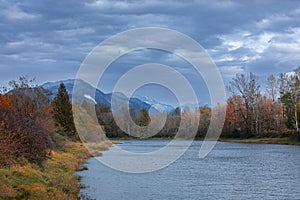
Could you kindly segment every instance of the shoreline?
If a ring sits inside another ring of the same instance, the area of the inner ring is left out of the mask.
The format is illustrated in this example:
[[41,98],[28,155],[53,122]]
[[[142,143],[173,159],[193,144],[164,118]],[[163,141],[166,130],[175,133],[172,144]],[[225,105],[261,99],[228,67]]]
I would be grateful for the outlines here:
[[[281,137],[283,138],[277,137],[272,138],[270,137],[265,137],[263,138],[250,138],[246,139],[240,138],[220,138],[219,137],[218,142],[227,142],[246,143],[265,144],[269,144],[288,145],[293,145],[300,146],[300,141],[291,140],[290,138],[286,137]],[[175,138],[170,138],[164,137],[160,138],[156,137],[152,138],[129,138],[125,137],[127,138],[109,138],[109,140],[114,141],[125,140],[123,141],[132,140],[172,140]],[[203,138],[194,138],[193,140],[199,141],[203,141],[205,139]]]
[[[92,146],[94,152],[89,152],[85,146],[85,145],[80,142],[75,142],[67,141],[63,147],[52,150],[51,156],[46,160],[42,166],[38,166],[31,163],[26,163],[22,165],[18,165],[9,167],[0,167],[0,199],[16,199],[20,198],[35,199],[78,199],[80,194],[80,188],[85,187],[80,181],[80,176],[76,175],[76,172],[84,170],[88,170],[84,165],[86,160],[94,156],[101,156],[101,151],[105,151],[115,144],[122,144],[122,141],[117,140],[138,140],[135,138],[110,138],[110,139],[99,144],[87,144]],[[300,141],[294,141],[287,137],[282,138],[251,138],[247,139],[225,138],[221,138],[217,141],[224,142],[252,143],[261,144],[300,145]],[[173,140],[170,138],[149,138],[145,140]],[[196,138],[195,140],[203,141],[203,138]]]
[[247,139],[231,138],[221,138],[217,141],[224,142],[228,142],[243,143],[247,143],[264,144],[270,144],[285,145],[289,145],[300,146],[300,141],[291,140],[291,139],[285,137],[283,138],[251,138]]
[[52,200],[61,199],[79,199],[80,188],[84,186],[80,182],[80,177],[75,174],[79,171],[86,170],[88,169],[82,165],[86,162],[86,160],[94,156],[101,156],[101,151],[105,150],[110,147],[114,143],[107,141],[103,141],[103,143],[97,145],[94,150],[99,152],[98,154],[94,154],[94,152],[89,152],[85,146],[85,145],[80,142],[67,141],[64,146],[53,149],[48,159],[40,166],[38,166],[27,161],[24,161],[25,163],[8,167],[0,167],[0,199],[54,199]]

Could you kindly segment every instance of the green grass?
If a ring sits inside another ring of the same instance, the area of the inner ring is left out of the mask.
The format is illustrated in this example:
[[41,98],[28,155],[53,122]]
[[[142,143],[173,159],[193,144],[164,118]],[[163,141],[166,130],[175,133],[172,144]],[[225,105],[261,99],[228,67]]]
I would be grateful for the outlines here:
[[[20,165],[3,168],[0,168],[0,199],[51,199],[55,200],[66,199],[78,199],[78,194],[80,185],[78,183],[78,178],[73,174],[77,171],[81,169],[81,165],[85,160],[86,158],[90,157],[90,153],[86,149],[83,144],[76,142],[67,142],[63,148],[52,151],[50,158],[45,161],[41,167],[34,164],[28,163],[24,165]],[[108,148],[111,145],[105,142],[104,143],[94,147],[95,149],[102,147],[102,149]]]

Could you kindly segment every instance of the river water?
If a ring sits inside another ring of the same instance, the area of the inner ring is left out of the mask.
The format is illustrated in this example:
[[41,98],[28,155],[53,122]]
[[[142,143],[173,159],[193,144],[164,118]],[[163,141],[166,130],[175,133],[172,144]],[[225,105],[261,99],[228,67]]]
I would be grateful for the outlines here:
[[[205,159],[199,159],[199,149],[201,145],[202,141],[195,141],[182,157],[172,164],[165,168],[155,172],[140,174],[133,174],[117,171],[104,165],[95,158],[89,159],[86,164],[88,170],[77,173],[81,178],[81,182],[85,187],[81,189],[80,194],[82,199],[112,200],[129,199],[153,200],[194,199],[288,199],[300,199],[300,146],[277,145],[218,142],[212,152]],[[128,140],[119,145],[119,147],[132,152],[146,152],[154,150],[166,145],[169,142],[165,140]],[[108,153],[104,152],[103,156]]]

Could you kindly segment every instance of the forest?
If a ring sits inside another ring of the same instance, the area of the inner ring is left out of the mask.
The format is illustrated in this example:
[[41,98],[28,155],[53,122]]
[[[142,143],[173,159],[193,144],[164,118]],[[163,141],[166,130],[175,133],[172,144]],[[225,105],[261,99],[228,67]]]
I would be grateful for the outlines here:
[[[121,118],[125,124],[127,119],[122,117],[122,111],[115,117],[108,105],[100,104],[92,105],[85,101],[73,104],[73,108],[80,109],[84,120],[88,121],[89,125],[81,125],[78,119],[73,120],[72,106],[70,98],[63,83],[61,83],[57,96],[51,101],[48,97],[50,92],[34,84],[34,80],[28,80],[21,76],[18,81],[9,81],[9,88],[3,88],[0,97],[0,165],[4,166],[22,163],[24,159],[40,165],[51,154],[51,150],[62,143],[64,139],[77,141],[81,139],[85,142],[102,141],[105,137],[112,138],[133,138],[120,129],[114,118]],[[130,109],[130,113],[133,120],[139,127],[147,126],[151,120],[160,122],[163,114],[167,115],[163,128],[153,137],[164,138],[174,138],[180,126],[184,126],[184,138],[191,138],[191,127],[197,126],[196,138],[200,139],[205,137],[208,128],[211,120],[211,114],[214,109],[226,109],[225,121],[221,138],[261,138],[266,137],[281,138],[285,137],[299,142],[300,100],[300,67],[291,73],[281,74],[277,77],[271,75],[266,81],[266,91],[262,91],[257,78],[254,74],[238,74],[231,81],[227,88],[232,95],[227,101],[227,105],[219,105],[213,108],[206,106],[193,110],[176,108],[172,112],[157,114],[150,117],[148,111],[144,109],[138,110]],[[98,125],[94,123],[92,117],[88,115],[90,110],[95,110]],[[80,129],[86,133],[79,138],[75,126],[76,122]],[[200,113],[200,121],[194,120],[196,112]],[[140,133],[141,138],[147,138],[147,129],[145,133]],[[187,121],[189,124],[181,124],[181,121]]]
[[[280,74],[277,78],[273,75],[269,76],[266,81],[265,91],[262,91],[257,76],[252,73],[248,75],[244,74],[238,74],[230,82],[227,88],[231,95],[228,99],[226,105],[220,104],[213,108],[206,106],[200,107],[195,110],[180,110],[179,107],[167,114],[167,120],[162,130],[157,133],[154,137],[173,138],[176,134],[180,125],[181,120],[185,119],[189,124],[183,124],[185,132],[185,137],[189,139],[190,127],[199,125],[197,129],[196,138],[204,138],[207,132],[211,120],[211,114],[214,109],[216,111],[226,109],[225,121],[221,137],[226,138],[241,138],[264,137],[288,137],[294,140],[299,140],[299,136],[300,100],[300,67],[291,73],[285,74]],[[121,138],[129,136],[125,132],[121,130],[115,122],[113,114],[108,106],[101,104],[95,106],[96,111],[99,123],[104,127],[107,137],[117,137]],[[135,123],[141,126],[147,125],[150,119],[148,114],[144,109],[137,112],[130,108],[130,113]],[[162,117],[161,115],[151,116],[153,120],[159,122]],[[84,101],[83,106],[88,110],[93,109],[93,105],[89,105]],[[200,113],[200,121],[195,121],[196,112]],[[118,115],[121,117],[122,113]]]

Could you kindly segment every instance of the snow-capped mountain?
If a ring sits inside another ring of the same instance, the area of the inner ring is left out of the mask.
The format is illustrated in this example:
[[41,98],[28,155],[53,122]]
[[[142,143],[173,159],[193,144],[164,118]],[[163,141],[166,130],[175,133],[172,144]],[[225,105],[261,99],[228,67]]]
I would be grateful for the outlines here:
[[162,112],[165,111],[169,113],[170,112],[174,110],[174,107],[171,106],[163,103],[159,102],[156,100],[150,97],[146,96],[140,96],[139,95],[135,96],[135,97],[148,104],[155,107],[158,110]]
[[[69,80],[64,80],[53,82],[48,82],[42,85],[45,89],[50,90],[52,94],[50,97],[52,100],[57,94],[60,83],[64,83],[65,87],[73,102],[77,102],[81,103],[84,100],[89,103],[96,104],[104,104],[111,107],[111,103],[112,93],[105,93],[100,90],[95,88],[88,83],[82,80],[77,80],[77,93],[80,93],[73,96],[73,91],[75,79],[67,79]],[[130,105],[135,109],[133,110],[138,110],[144,108],[148,110],[152,105],[158,112],[165,112],[170,113],[175,109],[173,106],[160,102],[148,96],[141,96],[137,95],[129,99]],[[114,93],[115,101],[119,104],[126,102],[128,102],[128,97],[122,93]],[[182,111],[186,109],[194,110],[203,104],[187,104],[180,107]]]
[[[69,95],[73,102],[81,102],[85,100],[90,103],[94,103],[92,99],[91,99],[94,93],[95,93],[95,99],[96,103],[101,103],[109,106],[110,104],[110,100],[109,102],[106,94],[105,94],[101,91],[95,88],[86,82],[82,80],[77,80],[78,88],[78,90],[76,90],[80,93],[75,97],[73,99],[73,91],[75,80],[76,79],[67,79],[69,80],[65,80],[53,82],[49,82],[42,85],[42,87],[52,92],[52,94],[51,98],[53,99],[57,94],[60,83],[62,83],[63,82]],[[91,96],[88,99],[87,96]]]
[[[99,103],[104,104],[110,107],[111,103],[112,93],[108,93],[106,94],[100,90],[95,88],[88,83],[82,80],[76,80],[77,82],[77,94],[73,96],[73,92],[75,81],[75,79],[67,79],[69,80],[64,80],[53,82],[49,82],[42,85],[42,87],[50,91],[51,91],[52,95],[49,97],[52,99],[56,96],[58,91],[59,85],[63,82],[69,95],[72,100],[72,102],[77,102],[81,103],[84,100],[88,102],[89,103],[94,103],[92,104]],[[151,106],[151,105],[144,102],[137,98],[130,98],[129,101],[131,106],[136,110],[144,108],[148,110]],[[121,93],[114,93],[114,97],[118,103],[128,102],[128,97]]]

